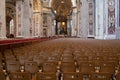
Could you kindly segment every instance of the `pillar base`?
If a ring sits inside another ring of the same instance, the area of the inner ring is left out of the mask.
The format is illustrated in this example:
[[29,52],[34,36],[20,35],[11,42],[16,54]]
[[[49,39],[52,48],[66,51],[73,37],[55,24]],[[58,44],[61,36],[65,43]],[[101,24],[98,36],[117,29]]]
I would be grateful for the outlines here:
[[116,39],[116,35],[106,35],[105,34],[104,39]]
[[0,39],[7,39],[7,37],[0,37]]

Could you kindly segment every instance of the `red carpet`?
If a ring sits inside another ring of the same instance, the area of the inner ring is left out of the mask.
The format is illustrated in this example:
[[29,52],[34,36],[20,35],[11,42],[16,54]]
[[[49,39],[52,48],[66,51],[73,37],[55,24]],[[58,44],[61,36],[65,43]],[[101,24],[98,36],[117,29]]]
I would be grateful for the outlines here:
[[0,45],[5,45],[12,44],[23,43],[28,42],[41,41],[48,40],[52,38],[28,38],[26,39],[16,39],[6,40],[2,40],[0,41]]

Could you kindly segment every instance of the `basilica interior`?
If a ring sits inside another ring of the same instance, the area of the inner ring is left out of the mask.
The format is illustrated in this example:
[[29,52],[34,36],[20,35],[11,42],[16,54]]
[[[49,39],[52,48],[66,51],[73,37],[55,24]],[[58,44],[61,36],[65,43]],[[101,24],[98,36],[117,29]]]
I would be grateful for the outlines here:
[[74,37],[85,38],[104,39],[120,39],[120,32],[119,15],[120,17],[119,11],[120,7],[119,6],[119,0],[108,0],[104,1],[98,0],[2,0],[0,6],[1,10],[0,15],[0,39],[10,38],[11,36],[15,38],[27,38],[44,37],[63,36]]
[[0,0],[0,80],[120,80],[120,0]]

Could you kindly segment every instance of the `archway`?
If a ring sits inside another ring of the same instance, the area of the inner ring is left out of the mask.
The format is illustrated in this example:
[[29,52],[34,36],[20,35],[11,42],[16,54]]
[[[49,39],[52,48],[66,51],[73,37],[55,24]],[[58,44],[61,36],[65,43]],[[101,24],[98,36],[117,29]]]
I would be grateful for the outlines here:
[[6,37],[9,38],[10,38],[10,21],[13,19],[9,16],[6,16]]
[[[15,17],[16,10],[15,9],[16,6],[14,6],[14,4],[11,3],[6,3],[6,36],[7,38],[12,38],[10,36],[12,34],[12,35],[15,35],[15,28],[16,26],[15,26],[15,19],[16,17]],[[11,26],[11,24],[13,25]],[[11,31],[11,30],[13,30]],[[13,32],[12,31],[13,31]],[[11,33],[12,32],[12,33]]]
[[61,34],[59,35],[63,34],[68,35],[68,31],[67,33],[68,29],[67,31],[68,27],[68,24],[67,26],[68,22],[68,16],[71,16],[72,10],[72,5],[73,7],[72,0],[52,0],[51,5],[52,8],[55,13],[56,27],[55,25],[56,29],[55,27],[56,35],[57,35]]

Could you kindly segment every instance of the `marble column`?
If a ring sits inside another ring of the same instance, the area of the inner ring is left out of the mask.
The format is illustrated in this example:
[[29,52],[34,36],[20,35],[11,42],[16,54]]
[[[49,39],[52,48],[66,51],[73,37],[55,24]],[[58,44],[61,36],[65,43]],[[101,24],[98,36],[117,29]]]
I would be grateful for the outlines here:
[[58,22],[56,20],[55,31],[56,31],[55,34],[58,35]]
[[116,29],[119,25],[119,0],[115,0],[115,27]]
[[18,0],[20,1],[16,1],[16,37],[23,37],[23,25],[22,21],[23,13],[23,4],[22,0]]
[[49,23],[48,30],[49,30],[48,33],[49,31],[48,36],[53,36],[53,25],[54,21],[53,23],[53,17],[51,11],[49,17],[49,21],[48,25]]
[[105,0],[104,3],[104,39],[107,37],[108,33],[108,0]]
[[52,27],[51,25],[52,31],[52,36],[55,36],[55,28],[54,30],[55,24],[54,15],[51,16],[53,16],[52,21]]
[[71,26],[72,24],[71,29],[71,36],[78,36],[76,35],[77,27],[77,9],[73,9],[72,19],[71,22],[72,22]]
[[0,37],[1,39],[6,38],[6,18],[5,9],[6,11],[5,6],[5,0],[0,0]]
[[34,12],[33,18],[34,16],[33,20],[34,19],[33,23],[34,21],[34,30],[33,28],[34,32],[33,30],[34,36],[35,37],[41,36],[39,35],[40,33],[40,28],[39,30],[40,26],[40,17],[39,19],[40,15],[39,14],[41,13],[38,12]]
[[24,0],[23,5],[23,15],[22,19],[23,23],[22,21],[23,25],[23,32],[24,38],[29,38],[30,36],[30,32],[31,22],[30,24],[32,17],[31,19],[30,12],[31,14],[30,7],[30,0]]
[[14,34],[13,32],[15,38],[16,36],[16,23],[17,25],[16,20],[16,15],[14,19],[13,18],[14,24]]
[[104,19],[104,16],[103,18],[104,12],[104,0],[95,0],[95,7],[96,5],[95,12],[95,19],[96,17],[95,21],[96,19],[95,24],[96,28],[95,29],[95,34],[96,32],[95,38],[98,39],[103,39],[104,37],[104,33],[103,35],[104,31],[103,29],[104,27],[104,21],[103,23]]
[[116,5],[117,3],[116,8],[116,21],[117,19],[116,23],[117,21],[116,26],[116,30],[115,28],[116,32],[116,39],[120,39],[120,22],[119,24],[120,20],[120,0],[116,0]]
[[32,34],[31,32],[32,24],[32,18],[33,20],[32,11],[30,11],[34,9],[32,9],[32,5],[31,2],[30,4],[31,0],[23,0],[25,1],[20,0],[18,1],[16,1],[16,15],[17,29],[17,37],[28,38],[30,38]]
[[81,0],[82,4],[81,9],[81,15],[80,13],[81,18],[81,22],[80,31],[81,29],[80,33],[80,37],[83,38],[87,38],[88,36],[88,30],[89,24],[89,20],[88,7],[88,1],[86,0]]
[[[38,0],[39,2],[39,7],[40,17],[39,17],[40,19],[39,24],[40,22],[39,30],[40,28],[39,32],[40,32],[39,36],[42,37],[43,37],[43,5],[41,1],[39,0]],[[33,27],[34,27],[34,26],[33,25]]]
[[71,19],[68,19],[67,22],[67,30],[68,34],[66,35],[71,36]]
[[94,7],[95,9],[94,3],[95,5],[94,0],[88,0],[88,4],[89,10],[88,8],[89,18],[89,22],[88,33],[88,37],[94,37],[94,27],[95,29],[94,20],[95,20],[94,17]]
[[77,31],[76,36],[79,37],[80,37],[80,26],[81,28],[80,19],[80,12],[81,4],[80,0],[77,0],[77,4],[76,2],[77,6],[77,12],[76,17],[77,15],[77,21],[76,19],[77,23],[76,21],[77,25],[76,28],[77,26]]
[[80,26],[81,28],[80,19],[80,10],[78,10],[77,13],[77,37],[81,36],[80,35]]

